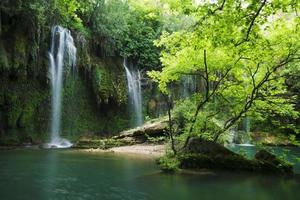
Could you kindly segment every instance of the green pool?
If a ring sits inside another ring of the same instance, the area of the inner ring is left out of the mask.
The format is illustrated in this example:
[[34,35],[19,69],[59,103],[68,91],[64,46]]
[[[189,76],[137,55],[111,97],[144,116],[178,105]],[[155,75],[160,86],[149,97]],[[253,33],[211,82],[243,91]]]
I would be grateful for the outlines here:
[[222,172],[216,174],[196,175],[169,175],[161,173],[155,164],[154,159],[131,156],[121,156],[110,154],[85,153],[71,150],[15,150],[11,151],[0,151],[0,199],[7,200],[13,199],[27,200],[60,199],[81,200],[92,199],[103,200],[134,199],[138,200],[149,199],[158,200],[170,199],[174,200],[229,199],[269,200],[282,199],[300,199],[300,180],[296,178],[287,178],[272,176]]

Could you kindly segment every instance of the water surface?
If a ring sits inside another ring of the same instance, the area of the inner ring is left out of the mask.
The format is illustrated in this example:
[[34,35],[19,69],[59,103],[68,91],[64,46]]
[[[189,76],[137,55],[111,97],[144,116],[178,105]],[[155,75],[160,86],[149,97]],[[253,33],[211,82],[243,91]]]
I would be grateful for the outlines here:
[[19,199],[25,200],[38,199],[84,199],[114,200],[123,199],[151,199],[155,200],[164,199],[180,200],[223,199],[243,199],[247,200],[260,199],[300,199],[300,180],[280,177],[234,173],[222,173],[203,175],[169,175],[160,173],[153,159],[129,156],[120,156],[109,154],[94,154],[68,150],[15,150],[13,151],[0,151],[0,199],[10,200]]

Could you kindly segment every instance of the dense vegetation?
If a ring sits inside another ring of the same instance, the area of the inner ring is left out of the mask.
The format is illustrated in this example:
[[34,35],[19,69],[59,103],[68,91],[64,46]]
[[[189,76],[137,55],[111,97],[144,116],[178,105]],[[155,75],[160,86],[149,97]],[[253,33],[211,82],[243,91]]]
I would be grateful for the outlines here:
[[296,108],[298,95],[295,91],[296,85],[289,84],[295,77],[299,68],[299,17],[297,13],[300,4],[295,1],[228,1],[224,0],[211,3],[199,3],[199,5],[182,4],[178,12],[188,12],[184,8],[189,7],[188,14],[196,21],[187,29],[183,29],[172,33],[164,32],[160,39],[156,41],[156,45],[162,48],[161,59],[163,66],[162,71],[154,71],[149,73],[159,84],[161,91],[172,96],[171,84],[185,75],[196,75],[204,82],[204,89],[197,95],[189,100],[191,105],[187,106],[188,102],[183,102],[183,107],[179,113],[189,108],[192,114],[187,113],[182,117],[188,122],[184,128],[186,138],[197,136],[216,141],[241,120],[247,116],[255,120],[254,123],[258,125],[257,130],[262,131],[268,131],[258,124],[266,124],[271,129],[281,132],[296,134],[300,131],[296,121],[299,117],[299,113]]
[[[240,126],[247,119],[251,119],[252,131],[259,134],[263,132],[288,136],[295,144],[300,130],[299,115],[300,108],[299,61],[300,57],[299,4],[297,0],[272,1],[232,0],[201,1],[185,0],[144,0],[140,1],[102,0],[33,0],[29,1],[15,0],[1,0],[0,5],[0,71],[1,77],[0,104],[0,127],[1,135],[7,135],[7,130],[31,127],[29,132],[44,131],[47,127],[47,121],[49,114],[49,87],[47,74],[48,66],[47,52],[49,48],[51,26],[59,24],[72,30],[78,50],[78,66],[80,73],[76,87],[66,84],[65,92],[66,116],[73,112],[70,102],[73,98],[67,96],[71,87],[77,88],[77,93],[82,95],[73,106],[82,108],[81,118],[67,120],[69,124],[76,120],[76,133],[91,132],[110,134],[128,128],[128,114],[125,108],[127,103],[126,82],[122,66],[123,58],[127,58],[142,71],[145,94],[144,113],[148,116],[152,112],[149,105],[152,99],[163,101],[169,111],[169,127],[168,131],[175,153],[188,144],[190,138],[196,137],[217,142],[226,142],[230,131]],[[179,98],[178,91],[182,80],[188,76],[193,76],[196,81],[196,90],[185,99]]]
[[[80,72],[75,86],[67,82],[64,91],[64,108],[63,115],[68,117],[64,123],[64,133],[72,132],[80,134],[89,132],[102,134],[115,133],[128,127],[128,118],[126,113],[127,95],[126,83],[123,72],[119,70],[122,65],[122,57],[127,57],[142,68],[148,68],[153,69],[159,66],[159,53],[158,48],[154,46],[153,41],[159,37],[160,23],[156,16],[151,15],[153,10],[147,11],[130,3],[116,0],[106,2],[102,0],[96,1],[58,0],[52,1],[42,0],[24,1],[0,1],[0,67],[1,77],[0,112],[0,128],[2,135],[7,136],[16,130],[22,133],[21,141],[28,136],[23,132],[27,132],[31,136],[38,134],[38,140],[48,137],[45,132],[48,128],[49,109],[50,99],[49,93],[48,64],[47,50],[49,50],[51,26],[58,24],[68,28],[73,33],[78,51],[78,68]],[[79,96],[74,103],[71,93],[75,93]],[[80,108],[80,115],[74,112],[74,107]],[[76,123],[71,124],[75,119]]]

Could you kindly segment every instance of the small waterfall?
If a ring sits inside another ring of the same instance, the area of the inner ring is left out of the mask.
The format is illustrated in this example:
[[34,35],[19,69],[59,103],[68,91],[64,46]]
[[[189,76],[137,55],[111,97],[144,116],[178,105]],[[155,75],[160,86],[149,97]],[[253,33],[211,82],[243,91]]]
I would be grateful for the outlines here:
[[138,69],[134,69],[132,65],[129,65],[129,67],[127,61],[124,57],[123,65],[125,69],[126,73],[127,81],[129,96],[130,104],[132,107],[134,111],[135,118],[134,120],[134,124],[135,126],[139,126],[142,125],[143,121],[142,110],[142,103],[141,84],[141,77],[140,72]]
[[[60,137],[61,117],[62,92],[63,84],[63,76],[64,72],[69,71],[70,67],[74,68],[76,63],[76,48],[74,44],[74,41],[69,30],[64,28],[60,26],[53,26],[52,29],[51,48],[49,54],[49,58],[50,64],[49,71],[51,83],[52,106],[51,107],[51,140],[49,146],[59,148],[66,148],[72,145],[69,141]],[[66,67],[63,66],[66,65]]]
[[244,141],[242,142],[245,142],[241,145],[248,146],[253,146],[253,144],[251,144],[251,135],[250,137],[251,132],[250,134],[251,126],[250,118],[251,117],[247,116],[243,119],[243,130],[245,135],[244,137]]
[[249,116],[245,116],[245,117],[242,121],[240,125],[239,130],[235,130],[234,133],[234,141],[235,145],[244,146],[253,146],[255,145],[251,144],[251,137],[250,133],[251,129],[250,122],[250,118]]
[[182,77],[181,82],[182,82],[181,95],[179,95],[183,98],[189,97],[197,91],[197,86],[196,82],[197,84],[196,76],[194,75],[186,75]]
[[243,121],[243,128],[246,133],[250,133],[251,126],[250,117],[246,116],[244,120]]

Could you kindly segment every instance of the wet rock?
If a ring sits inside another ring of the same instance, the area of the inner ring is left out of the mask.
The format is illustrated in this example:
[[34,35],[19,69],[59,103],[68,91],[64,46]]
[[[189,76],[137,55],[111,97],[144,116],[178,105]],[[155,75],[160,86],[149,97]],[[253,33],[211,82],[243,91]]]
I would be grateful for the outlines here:
[[17,128],[25,128],[25,123],[23,122],[24,120],[23,121],[24,112],[22,111],[17,119],[16,124]]
[[31,145],[34,143],[32,137],[30,136],[26,136],[26,137],[22,139],[22,144],[26,146]]
[[254,172],[274,174],[281,174],[288,175],[293,174],[293,170],[292,166],[279,159],[274,155],[264,150],[259,151],[255,156],[255,159],[251,160],[247,159],[241,155],[233,152],[221,145],[215,142],[202,140],[198,138],[192,138],[185,149],[176,156],[179,161],[179,167],[182,169],[210,169],[247,171]]
[[255,155],[255,159],[265,162],[270,162],[276,164],[276,165],[280,163],[280,162],[276,157],[276,156],[265,150],[262,150],[258,151]]
[[255,155],[255,159],[259,161],[260,161],[261,165],[262,163],[261,167],[264,171],[275,172],[279,171],[280,172],[290,174],[294,173],[293,172],[293,166],[288,163],[282,160],[281,160],[277,157],[269,152],[265,150],[259,150]]
[[189,142],[183,152],[178,156],[180,163],[180,168],[185,169],[209,169],[242,170],[253,171],[256,166],[256,163],[249,160],[240,155],[233,152],[221,145],[212,141],[208,141],[197,138],[191,138]]
[[186,149],[185,147],[185,152],[190,153],[199,153],[209,155],[234,155],[235,153],[233,152],[221,145],[212,141],[209,141],[203,140],[200,138],[192,138],[187,145]]

